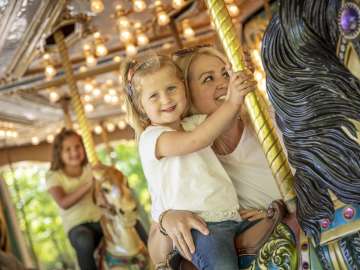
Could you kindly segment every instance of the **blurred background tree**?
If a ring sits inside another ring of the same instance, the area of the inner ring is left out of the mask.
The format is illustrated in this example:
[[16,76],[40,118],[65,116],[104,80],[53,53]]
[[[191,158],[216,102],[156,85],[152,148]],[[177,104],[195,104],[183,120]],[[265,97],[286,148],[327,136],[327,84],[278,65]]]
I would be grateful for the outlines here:
[[[56,204],[46,190],[46,181],[45,176],[50,164],[40,163],[24,162],[12,165],[13,171],[9,166],[1,168],[0,173],[8,185],[12,199],[16,209],[17,216],[21,229],[25,235],[29,246],[35,257],[40,269],[52,270],[57,269],[75,269],[75,258],[73,250],[63,229],[62,222],[59,216]],[[109,165],[113,163],[120,170],[128,177],[129,183],[142,207],[141,215],[143,223],[147,228],[149,223],[150,197],[147,188],[146,182],[138,155],[137,148],[133,141],[123,141],[115,143],[110,155],[105,147],[99,147],[98,152],[99,157],[102,162]]]

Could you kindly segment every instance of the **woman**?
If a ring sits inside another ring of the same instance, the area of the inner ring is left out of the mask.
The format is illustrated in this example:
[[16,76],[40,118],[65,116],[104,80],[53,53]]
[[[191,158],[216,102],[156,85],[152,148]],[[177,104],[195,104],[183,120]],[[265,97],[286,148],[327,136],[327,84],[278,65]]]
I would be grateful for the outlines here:
[[[242,218],[251,221],[259,220],[267,216],[265,210],[273,200],[280,199],[281,197],[260,145],[257,140],[256,135],[249,122],[245,113],[242,113],[238,120],[233,124],[231,128],[214,143],[213,147],[224,167],[231,178],[236,188],[240,206],[240,214]],[[173,57],[183,71],[186,85],[190,93],[192,103],[191,114],[211,114],[220,106],[225,98],[228,83],[227,64],[225,56],[212,47],[203,47],[181,50]],[[175,244],[177,248],[186,258],[190,258],[195,249],[191,235],[191,229],[195,229],[204,234],[208,234],[208,229],[202,219],[191,212],[170,210],[163,214],[160,224]],[[158,244],[157,240],[161,237],[158,230],[159,225],[153,224],[148,243],[150,251],[157,249]],[[252,79],[252,75],[244,71],[244,82]],[[155,257],[158,250],[151,252]],[[249,61],[249,55],[245,56]]]

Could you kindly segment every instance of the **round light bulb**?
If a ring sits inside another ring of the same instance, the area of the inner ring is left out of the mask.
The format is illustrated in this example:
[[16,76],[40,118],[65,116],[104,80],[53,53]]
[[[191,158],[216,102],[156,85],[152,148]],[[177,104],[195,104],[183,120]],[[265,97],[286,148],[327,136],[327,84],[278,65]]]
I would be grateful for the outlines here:
[[184,0],[173,0],[172,3],[173,8],[178,9],[179,9],[185,4]]
[[104,101],[107,103],[111,103],[112,98],[111,95],[107,94],[104,96]]
[[239,15],[240,11],[239,13],[239,9],[236,4],[231,4],[227,5],[227,8],[231,17],[235,17]]
[[109,94],[113,96],[117,94],[116,90],[112,88],[109,89]]
[[99,56],[103,56],[107,55],[108,51],[105,45],[103,44],[99,44],[97,45],[96,46],[96,55]]
[[47,134],[46,140],[48,143],[52,143],[54,140],[54,135],[53,134],[49,134],[48,136]]
[[195,33],[193,29],[189,26],[185,28],[184,31],[184,36],[186,39],[190,39],[194,37],[195,35]]
[[53,68],[55,67],[51,65],[47,65],[45,68],[45,74],[47,78],[53,78],[55,76],[56,72],[55,68]]
[[127,17],[123,16],[117,19],[117,23],[119,28],[126,28],[130,26],[130,23]]
[[40,142],[38,137],[33,137],[32,136],[31,141],[33,145],[38,145],[39,143]]
[[121,61],[121,57],[119,56],[115,56],[113,59],[113,61],[119,63]]
[[147,6],[146,7],[146,3],[142,0],[134,0],[133,3],[133,8],[135,12],[141,12],[145,10]]
[[127,44],[126,47],[126,54],[131,57],[132,56],[136,55],[137,54],[137,50],[136,46],[130,43],[131,44]]
[[106,124],[106,128],[108,132],[113,132],[116,128],[116,126],[111,122],[107,122]]
[[102,0],[91,0],[91,11],[95,13],[101,13],[104,9],[104,5]]
[[137,35],[137,44],[140,46],[144,46],[148,44],[149,43],[149,39],[148,38],[144,33],[141,33]]
[[96,125],[98,126],[95,126],[94,131],[96,134],[101,134],[102,130],[102,127],[100,125]]
[[168,15],[165,11],[160,11],[157,16],[157,21],[160,26],[163,26],[168,24],[170,20],[170,19]]
[[85,102],[90,102],[91,100],[91,96],[89,95],[84,95],[83,98]]
[[114,104],[118,103],[119,99],[119,98],[116,94],[115,96],[111,96],[111,103]]
[[94,67],[96,65],[97,61],[95,57],[96,56],[90,55],[86,57],[86,63],[88,67]]
[[95,88],[93,91],[93,96],[95,97],[99,97],[101,94],[101,90],[99,88]]
[[119,121],[118,125],[119,129],[123,130],[124,129],[126,128],[127,124],[124,120],[120,120],[122,121]]
[[89,103],[85,104],[84,108],[85,106],[85,111],[88,112],[92,112],[94,110],[94,106],[90,103]]
[[49,96],[50,102],[55,103],[59,98],[59,96],[57,92],[51,91]]
[[132,38],[132,33],[127,29],[125,29],[121,31],[120,34],[120,40],[125,43],[128,43],[131,39],[132,41],[133,36]]

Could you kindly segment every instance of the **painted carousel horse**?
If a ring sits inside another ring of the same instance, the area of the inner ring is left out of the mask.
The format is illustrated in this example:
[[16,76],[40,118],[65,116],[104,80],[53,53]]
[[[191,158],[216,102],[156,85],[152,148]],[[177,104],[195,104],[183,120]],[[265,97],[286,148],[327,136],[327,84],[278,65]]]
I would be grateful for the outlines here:
[[360,0],[281,0],[279,14],[273,18],[269,25],[263,41],[262,57],[267,76],[267,88],[270,100],[275,108],[277,123],[283,135],[284,142],[287,149],[289,162],[296,169],[295,178],[295,188],[297,196],[297,217],[304,232],[312,240],[312,244],[305,240],[301,250],[303,269],[360,269],[360,113]]
[[98,258],[100,269],[133,270],[140,270],[151,269],[150,264],[150,260],[147,249],[144,243],[136,229],[136,225],[138,221],[137,204],[128,185],[126,177],[119,171],[112,167],[102,166],[94,169],[95,184],[94,195],[95,203],[102,209],[103,213],[100,221],[104,236],[103,240],[98,251]]

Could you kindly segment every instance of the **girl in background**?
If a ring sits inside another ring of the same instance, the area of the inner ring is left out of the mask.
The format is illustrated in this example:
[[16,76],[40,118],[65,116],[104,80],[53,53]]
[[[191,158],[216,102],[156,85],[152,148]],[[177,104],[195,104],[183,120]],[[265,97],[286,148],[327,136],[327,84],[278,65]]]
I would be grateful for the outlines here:
[[56,137],[53,144],[52,157],[51,166],[46,178],[48,191],[54,199],[59,208],[65,231],[68,235],[71,244],[75,249],[78,262],[81,270],[96,270],[97,268],[94,257],[94,253],[102,238],[103,234],[99,222],[101,214],[100,209],[93,203],[91,191],[93,184],[93,178],[91,168],[88,162],[81,136],[74,131],[63,129]]

